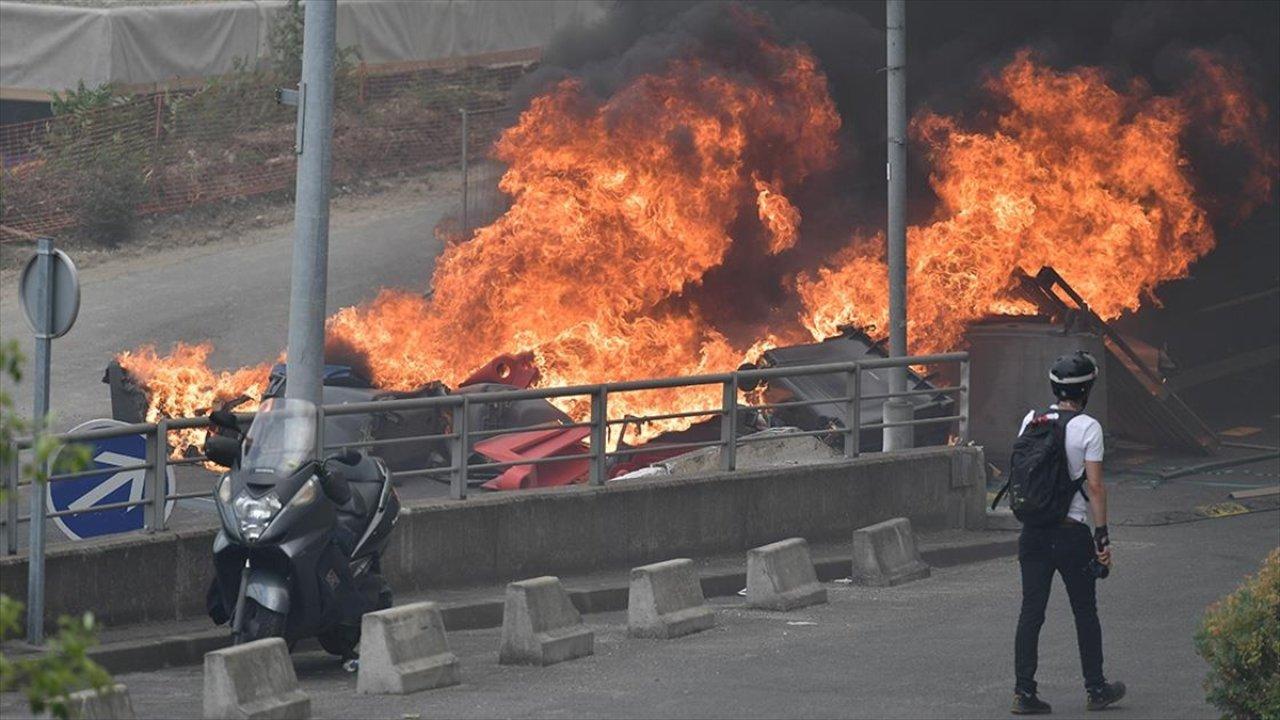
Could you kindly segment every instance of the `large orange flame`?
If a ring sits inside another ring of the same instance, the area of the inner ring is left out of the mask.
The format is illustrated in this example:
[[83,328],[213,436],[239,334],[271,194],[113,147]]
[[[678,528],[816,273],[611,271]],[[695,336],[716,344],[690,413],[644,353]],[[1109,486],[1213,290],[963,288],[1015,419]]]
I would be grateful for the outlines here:
[[[741,216],[755,218],[769,252],[778,253],[796,244],[801,216],[785,193],[833,162],[840,120],[816,60],[808,50],[760,39],[752,70],[730,69],[696,56],[673,59],[662,73],[640,76],[603,101],[594,100],[576,80],[566,80],[536,99],[497,143],[494,156],[508,166],[499,187],[513,199],[509,211],[466,241],[449,246],[437,262],[430,299],[407,291],[385,290],[367,304],[338,311],[328,322],[329,341],[366,358],[375,385],[407,390],[438,378],[452,385],[501,352],[534,351],[545,386],[708,372],[735,367],[749,348],[735,347],[694,309],[664,306],[721,263],[735,240],[729,232]],[[719,389],[619,394],[610,398],[610,416],[673,413],[719,406]],[[690,418],[650,424],[643,434],[690,425]],[[144,382],[151,388],[176,378],[143,371]],[[565,401],[561,405],[578,417],[586,413],[583,401]],[[128,370],[138,366],[134,358],[121,358]],[[191,397],[207,402],[207,391]]]
[[[927,352],[956,347],[967,323],[983,316],[1018,309],[1004,297],[1014,267],[1033,274],[1044,266],[1053,266],[1102,317],[1110,319],[1137,308],[1159,283],[1186,275],[1191,264],[1214,246],[1214,233],[1196,197],[1181,139],[1191,114],[1186,98],[1155,96],[1141,83],[1114,89],[1098,68],[1080,68],[1060,73],[1039,65],[1024,51],[987,85],[1001,111],[991,131],[967,131],[956,120],[925,111],[914,118],[911,132],[929,159],[931,184],[940,202],[933,222],[908,229],[910,319],[907,330],[912,351]],[[883,236],[856,239],[831,267],[800,278],[797,288],[805,304],[805,323],[815,337],[826,337],[843,323],[887,328],[887,291],[883,261]]]
[[[155,422],[163,418],[187,417],[242,395],[250,398],[242,409],[253,410],[266,387],[271,365],[246,366],[234,371],[213,371],[207,362],[214,345],[206,342],[194,345],[178,343],[164,356],[158,354],[154,346],[146,346],[120,354],[116,359],[138,384],[146,388],[148,400],[146,421]],[[174,431],[170,438],[175,456],[181,456],[189,446],[202,446],[206,436],[204,429]]]
[[[771,253],[794,245],[800,216],[784,192],[831,163],[840,122],[814,58],[807,51],[763,42],[759,49],[781,73],[770,77],[736,78],[693,57],[672,62],[664,74],[642,76],[601,104],[588,99],[578,81],[566,81],[535,101],[498,143],[495,156],[509,166],[499,186],[514,199],[509,212],[466,242],[449,248],[437,264],[431,301],[389,290],[369,305],[340,311],[329,324],[330,337],[368,355],[375,382],[384,387],[408,388],[436,378],[455,383],[488,358],[509,351],[535,351],[545,384],[573,384],[710,371],[733,367],[744,355],[695,312],[660,308],[720,263],[734,241],[728,230],[750,202],[766,232]],[[610,415],[671,413],[719,404],[716,390],[670,391],[617,396]],[[761,147],[788,148],[769,156],[754,151]],[[682,424],[669,422],[653,425],[653,431]],[[580,403],[567,408],[580,415]]]
[[[512,198],[510,209],[497,221],[447,248],[435,266],[431,295],[384,289],[372,302],[338,311],[327,323],[330,344],[362,356],[379,388],[408,389],[436,379],[454,385],[497,354],[532,351],[543,385],[566,385],[729,370],[773,343],[807,332],[822,339],[848,323],[882,334],[887,322],[883,236],[862,231],[827,267],[798,276],[793,287],[804,314],[776,313],[765,339],[749,347],[729,338],[716,318],[683,295],[723,262],[734,242],[753,242],[763,264],[772,255],[803,248],[800,212],[788,194],[833,163],[840,120],[813,55],[761,39],[752,70],[725,67],[695,55],[671,60],[663,72],[639,77],[601,101],[576,80],[565,80],[534,101],[497,143],[494,156],[508,166],[499,187]],[[1182,136],[1192,119],[1213,116],[1222,143],[1257,144],[1264,169],[1252,192],[1269,194],[1276,153],[1256,133],[1266,114],[1233,71],[1206,55],[1198,59],[1205,83],[1176,96],[1157,96],[1139,82],[1115,88],[1099,69],[1051,70],[1023,52],[986,85],[999,111],[988,128],[925,111],[913,118],[912,135],[929,164],[938,207],[931,221],[908,229],[911,350],[920,352],[955,348],[967,323],[988,314],[1024,310],[1005,296],[1012,270],[1053,266],[1107,319],[1137,308],[1160,282],[1186,275],[1191,264],[1214,246],[1214,234],[1193,186]],[[119,359],[150,391],[150,417],[187,415],[224,398],[261,391],[265,366],[217,374],[206,367],[209,346],[180,346],[166,358],[147,348]],[[610,395],[609,417],[693,412],[719,406],[720,388],[710,387]],[[652,423],[640,436],[689,426],[689,417]],[[559,403],[577,419],[589,412],[585,399]]]

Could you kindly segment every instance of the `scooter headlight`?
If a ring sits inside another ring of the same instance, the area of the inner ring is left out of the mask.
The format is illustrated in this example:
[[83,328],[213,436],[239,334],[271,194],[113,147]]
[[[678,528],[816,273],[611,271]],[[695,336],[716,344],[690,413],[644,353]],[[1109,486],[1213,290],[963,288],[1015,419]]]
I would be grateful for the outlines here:
[[237,496],[232,506],[240,528],[241,535],[248,541],[255,541],[261,537],[271,520],[282,509],[282,504],[277,494],[273,490],[258,498],[251,497],[247,491]]

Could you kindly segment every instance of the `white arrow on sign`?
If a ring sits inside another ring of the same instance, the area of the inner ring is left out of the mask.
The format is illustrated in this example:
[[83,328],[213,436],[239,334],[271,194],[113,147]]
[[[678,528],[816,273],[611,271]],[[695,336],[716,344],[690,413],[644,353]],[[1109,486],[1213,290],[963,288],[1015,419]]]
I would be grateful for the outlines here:
[[[68,505],[69,510],[84,510],[90,508],[128,483],[130,485],[129,502],[137,502],[141,500],[145,484],[145,469],[135,469],[117,473]],[[118,453],[106,451],[93,458],[96,462],[119,467],[139,464],[143,460]],[[138,504],[127,507],[126,512],[138,509]]]

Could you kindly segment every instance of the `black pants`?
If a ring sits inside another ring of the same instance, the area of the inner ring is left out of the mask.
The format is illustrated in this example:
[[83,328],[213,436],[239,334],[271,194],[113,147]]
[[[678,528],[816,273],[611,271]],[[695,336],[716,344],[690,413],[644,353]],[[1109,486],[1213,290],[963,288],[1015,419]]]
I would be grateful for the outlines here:
[[1093,541],[1088,526],[1072,522],[1069,526],[1025,527],[1019,539],[1019,558],[1022,586],[1022,601],[1015,642],[1016,691],[1028,693],[1036,693],[1035,675],[1038,663],[1038,642],[1055,571],[1062,576],[1074,617],[1083,674],[1087,690],[1104,685],[1101,628],[1096,607],[1096,579],[1085,571],[1094,554]]

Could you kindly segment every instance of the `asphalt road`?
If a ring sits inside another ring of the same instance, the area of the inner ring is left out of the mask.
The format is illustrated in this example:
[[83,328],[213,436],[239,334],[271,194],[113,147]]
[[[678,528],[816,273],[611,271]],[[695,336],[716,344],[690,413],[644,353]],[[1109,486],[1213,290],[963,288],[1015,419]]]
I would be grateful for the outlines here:
[[[1016,562],[1009,558],[936,570],[931,578],[895,588],[875,589],[829,584],[830,604],[789,613],[751,612],[736,602],[718,602],[718,627],[674,642],[627,639],[623,613],[586,616],[597,633],[595,656],[545,668],[497,666],[498,629],[452,633],[449,642],[462,661],[462,686],[401,697],[356,695],[355,676],[342,671],[336,660],[317,651],[293,656],[302,688],[312,696],[314,716],[379,718],[430,717],[772,718],[777,717],[960,718],[1005,716],[1011,696],[1012,635],[1019,600]],[[1233,589],[1280,541],[1280,513],[1266,512],[1186,524],[1118,529],[1115,535],[1116,571],[1100,588],[1107,675],[1130,685],[1129,698],[1104,715],[1110,718],[1213,718],[1218,714],[1204,702],[1201,684],[1207,668],[1194,651],[1192,639],[1205,606]],[[1056,584],[1041,642],[1040,693],[1054,705],[1056,718],[1086,716],[1071,616],[1060,584]],[[203,670],[198,666],[118,676],[129,687],[134,708],[140,718],[199,718]],[[6,717],[20,717],[18,698],[8,694],[0,704]]]
[[[82,298],[80,316],[70,333],[54,342],[51,403],[57,427],[65,429],[91,418],[111,416],[108,389],[101,381],[105,367],[117,353],[152,342],[163,351],[174,342],[214,341],[216,347],[210,362],[220,369],[273,360],[284,346],[287,333],[290,268],[293,228],[292,223],[197,247],[173,247],[150,254],[109,260],[81,270]],[[337,209],[332,213],[327,304],[331,311],[372,298],[383,285],[426,289],[440,244],[432,232],[443,213],[452,210],[456,199],[451,191],[436,191],[392,210]],[[8,277],[0,293],[0,337],[20,339],[27,354],[31,352],[30,332],[18,303],[17,279]],[[14,391],[17,408],[31,408],[30,374]]]
[[[67,430],[89,419],[111,417],[109,389],[101,381],[106,366],[117,353],[151,343],[164,352],[174,342],[212,341],[216,347],[209,360],[217,370],[273,360],[284,346],[287,333],[293,227],[290,223],[195,247],[175,246],[144,255],[130,252],[81,269],[81,311],[69,334],[53,342],[51,405],[55,428]],[[433,231],[443,215],[456,210],[456,195],[450,184],[440,182],[418,195],[399,190],[388,197],[346,198],[331,211],[327,305],[331,311],[373,298],[381,287],[426,288],[441,245]],[[18,339],[29,356],[32,352],[30,332],[18,301],[17,275],[7,274],[0,292],[0,338]],[[169,522],[173,528],[207,525],[214,521],[208,501],[179,501]],[[22,413],[33,406],[30,369],[16,388],[6,376],[0,382]],[[178,471],[178,492],[204,491],[213,477],[199,469],[185,468]],[[448,493],[439,483],[423,483],[424,494]],[[51,543],[65,540],[51,523],[45,535]],[[25,546],[27,529],[21,528],[19,545]],[[26,506],[25,491],[19,499]]]

